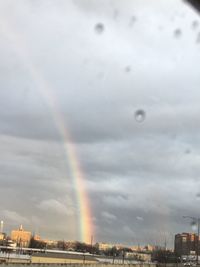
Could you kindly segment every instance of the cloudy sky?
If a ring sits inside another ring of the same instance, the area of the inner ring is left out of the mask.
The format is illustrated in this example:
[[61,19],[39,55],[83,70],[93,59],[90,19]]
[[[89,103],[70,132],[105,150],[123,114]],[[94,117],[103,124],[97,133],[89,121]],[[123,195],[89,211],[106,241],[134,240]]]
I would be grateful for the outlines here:
[[[173,235],[178,232],[196,230],[191,228],[189,220],[183,220],[182,215],[200,216],[200,89],[200,16],[190,7],[179,0],[69,0],[19,1],[1,0],[0,5],[0,183],[0,219],[4,221],[5,230],[9,231],[22,223],[25,228],[38,233],[46,238],[72,240],[79,239],[77,227],[74,223],[78,208],[71,176],[65,154],[63,143],[52,110],[50,99],[43,94],[43,86],[56,103],[66,128],[71,134],[84,175],[85,184],[91,205],[94,228],[94,242],[100,241],[129,244],[164,244],[165,237],[169,246],[173,244]],[[143,118],[134,115],[138,110],[143,110]]]

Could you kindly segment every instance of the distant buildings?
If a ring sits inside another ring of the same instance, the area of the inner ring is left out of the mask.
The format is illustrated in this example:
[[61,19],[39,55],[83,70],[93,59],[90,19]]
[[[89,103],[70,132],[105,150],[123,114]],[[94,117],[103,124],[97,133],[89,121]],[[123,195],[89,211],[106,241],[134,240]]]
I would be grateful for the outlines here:
[[34,240],[37,241],[41,241],[41,237],[40,236],[35,234],[33,237]]
[[112,248],[114,245],[108,243],[100,242],[101,243],[96,243],[98,244],[98,248],[100,251],[104,251]]
[[0,241],[3,241],[5,239],[6,235],[3,231],[3,224],[4,224],[2,220],[0,223]]
[[0,233],[0,241],[4,240],[6,236],[6,234],[4,233]]
[[144,246],[136,245],[138,246],[132,246],[130,247],[132,251],[137,252],[152,252],[157,249],[156,246],[153,246],[148,244]]
[[141,251],[143,249],[139,246],[141,245],[135,245],[130,247],[132,251]]
[[[189,255],[195,255],[195,254],[197,250],[198,238],[200,239],[196,234],[192,233],[183,233],[181,234],[176,234],[175,236],[175,240],[174,244],[175,252],[178,256]],[[199,253],[200,251],[200,241],[199,242]]]
[[15,242],[16,242],[17,246],[24,247],[28,247],[31,239],[31,232],[27,231],[24,230],[22,226],[22,224],[18,230],[12,230],[11,233],[11,240]]
[[157,249],[155,248],[157,247],[147,244],[149,245],[144,246],[143,251],[152,252]]
[[125,258],[130,258],[136,260],[145,261],[150,262],[151,260],[151,253],[138,252],[134,251],[136,252],[126,252],[125,256],[127,257]]
[[[142,246],[139,245],[135,246],[126,246],[122,244],[113,244],[104,242],[100,242],[93,245],[87,244],[77,241],[65,241],[63,240],[59,241],[43,239],[38,235],[32,235],[30,231],[23,230],[22,224],[17,230],[12,230],[10,236],[0,231],[0,245],[14,247],[20,247],[43,248],[64,250],[84,252],[86,251],[94,254],[95,253],[100,255],[113,256],[124,256],[138,260],[145,261],[149,261],[151,256],[158,248],[155,246],[150,245]],[[195,252],[195,234],[182,233],[184,234],[177,234],[175,238],[175,249],[178,254],[183,255],[181,254],[187,255],[190,253]],[[0,230],[4,231],[3,230],[3,221],[0,221]]]
[[[44,242],[46,245],[52,247],[50,246],[55,247],[56,247],[58,242],[58,241],[46,239],[43,239],[42,242]],[[40,238],[40,240],[41,240],[41,239]]]

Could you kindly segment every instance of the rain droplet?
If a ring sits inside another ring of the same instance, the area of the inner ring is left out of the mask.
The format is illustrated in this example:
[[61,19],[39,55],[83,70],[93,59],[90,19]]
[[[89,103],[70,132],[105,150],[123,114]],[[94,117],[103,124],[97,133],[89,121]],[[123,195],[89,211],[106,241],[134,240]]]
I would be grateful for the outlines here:
[[135,120],[140,123],[144,121],[146,116],[146,114],[144,110],[140,109],[136,111],[135,114]]
[[113,14],[113,18],[116,20],[117,19],[119,15],[119,11],[116,9],[115,9]]
[[103,72],[99,72],[97,75],[98,80],[99,79],[103,79],[104,77],[104,73]]
[[200,43],[200,31],[197,35],[196,43]]
[[129,23],[129,25],[131,28],[136,21],[137,20],[135,16],[132,16]]
[[161,24],[158,28],[159,31],[162,31],[164,28]]
[[126,66],[125,68],[125,72],[127,72],[127,73],[131,71],[131,67],[130,66]]
[[182,33],[181,29],[178,28],[174,30],[174,35],[177,39],[178,38],[180,37]]
[[200,23],[196,20],[195,19],[192,23],[192,28],[194,29],[198,28],[199,24]]
[[104,29],[104,25],[102,23],[98,23],[95,25],[95,29],[96,33],[100,34],[103,33]]
[[185,154],[190,154],[191,152],[191,150],[190,149],[186,149],[185,152]]
[[198,198],[200,198],[200,193],[197,193],[196,196]]

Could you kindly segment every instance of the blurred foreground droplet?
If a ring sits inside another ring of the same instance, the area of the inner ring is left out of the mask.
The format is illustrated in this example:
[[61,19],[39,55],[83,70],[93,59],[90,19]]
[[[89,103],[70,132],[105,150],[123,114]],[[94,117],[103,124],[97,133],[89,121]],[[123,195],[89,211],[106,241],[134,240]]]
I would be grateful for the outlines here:
[[113,18],[116,19],[117,19],[119,15],[119,11],[116,9],[115,9],[113,14]]
[[100,34],[103,33],[104,29],[104,25],[102,23],[98,23],[95,25],[95,29],[96,33]]
[[137,20],[138,19],[134,16],[132,16],[129,22],[129,26],[132,27],[133,25]]
[[174,31],[174,35],[177,39],[178,38],[180,37],[182,33],[181,29],[175,29]]
[[185,152],[185,154],[190,154],[191,152],[191,150],[190,149],[186,149]]
[[144,121],[146,116],[146,114],[144,110],[140,109],[136,111],[135,114],[135,120],[140,123]]
[[192,28],[194,29],[198,28],[199,24],[200,23],[196,20],[195,19],[192,23]]
[[200,198],[200,193],[197,193],[196,196],[198,198]]
[[127,72],[127,73],[131,71],[131,67],[130,66],[126,66],[125,68],[125,72]]
[[197,35],[196,43],[200,43],[200,31]]

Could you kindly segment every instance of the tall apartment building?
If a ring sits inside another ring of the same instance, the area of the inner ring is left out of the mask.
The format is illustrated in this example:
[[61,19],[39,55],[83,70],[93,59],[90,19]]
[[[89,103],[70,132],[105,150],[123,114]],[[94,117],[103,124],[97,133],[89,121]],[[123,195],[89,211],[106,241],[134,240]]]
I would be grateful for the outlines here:
[[[174,249],[175,253],[179,256],[184,255],[192,255],[196,254],[198,241],[198,237],[197,234],[191,233],[183,233],[181,234],[176,234],[175,236]],[[200,240],[199,242],[199,253],[200,251]]]

